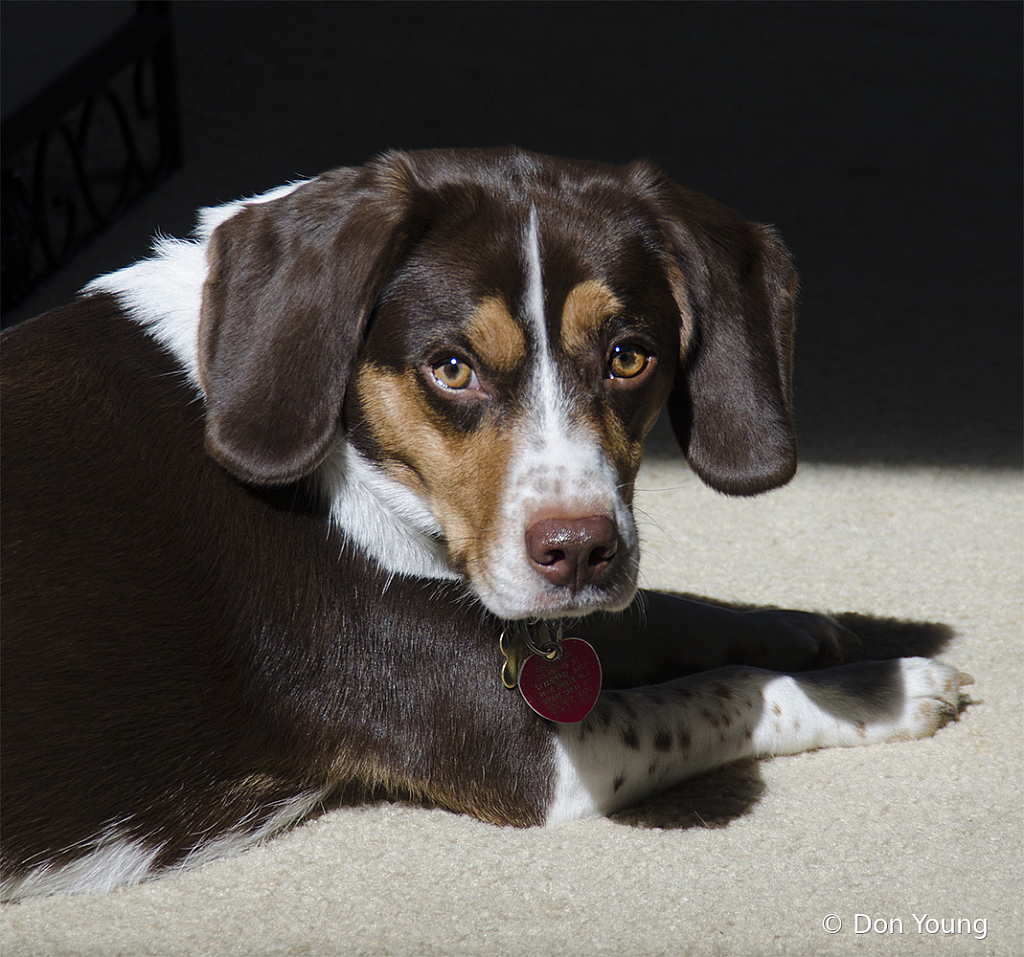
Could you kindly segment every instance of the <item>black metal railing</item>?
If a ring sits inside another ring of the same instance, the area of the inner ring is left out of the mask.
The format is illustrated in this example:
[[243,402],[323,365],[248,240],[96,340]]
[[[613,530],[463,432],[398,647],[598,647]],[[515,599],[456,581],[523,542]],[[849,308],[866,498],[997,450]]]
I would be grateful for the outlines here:
[[5,314],[181,163],[181,144],[169,2],[137,2],[134,16],[57,80],[2,120],[2,193],[0,197],[2,244],[2,309]]

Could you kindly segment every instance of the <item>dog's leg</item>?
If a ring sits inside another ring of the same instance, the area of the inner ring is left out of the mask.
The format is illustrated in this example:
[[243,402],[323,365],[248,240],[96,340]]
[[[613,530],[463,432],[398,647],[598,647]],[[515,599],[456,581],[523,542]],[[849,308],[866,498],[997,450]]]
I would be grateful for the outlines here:
[[631,606],[621,613],[597,613],[586,618],[567,631],[591,641],[600,656],[607,688],[625,688],[658,683],[669,679],[732,664],[745,664],[782,672],[842,663],[844,645],[860,644],[855,635],[829,616],[807,612],[776,610],[740,611],[657,592],[641,591]]
[[688,778],[743,758],[797,753],[822,747],[859,745],[926,737],[956,716],[962,703],[960,687],[973,679],[945,665],[922,657],[889,661],[867,662],[792,676],[744,667],[730,667],[649,687],[603,692],[590,716],[578,725],[560,725],[556,741],[557,781],[547,822],[611,813]]

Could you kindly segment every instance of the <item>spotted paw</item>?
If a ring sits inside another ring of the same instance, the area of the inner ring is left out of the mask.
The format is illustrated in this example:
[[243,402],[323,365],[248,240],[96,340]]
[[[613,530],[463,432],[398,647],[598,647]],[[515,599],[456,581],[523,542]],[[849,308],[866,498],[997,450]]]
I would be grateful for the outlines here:
[[903,740],[929,737],[950,721],[956,719],[967,700],[962,688],[974,683],[973,677],[954,668],[927,658],[916,657],[899,659],[904,685],[904,703],[901,720],[896,723],[886,740]]

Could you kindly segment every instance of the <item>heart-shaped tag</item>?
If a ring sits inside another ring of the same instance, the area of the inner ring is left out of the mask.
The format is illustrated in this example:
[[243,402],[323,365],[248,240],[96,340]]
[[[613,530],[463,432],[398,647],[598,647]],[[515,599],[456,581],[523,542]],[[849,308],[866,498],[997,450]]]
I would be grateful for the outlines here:
[[553,660],[537,654],[530,654],[522,665],[518,683],[522,696],[533,710],[546,719],[560,723],[576,723],[584,719],[594,707],[601,689],[601,666],[596,652],[588,642],[577,638],[567,638],[560,642],[561,653]]

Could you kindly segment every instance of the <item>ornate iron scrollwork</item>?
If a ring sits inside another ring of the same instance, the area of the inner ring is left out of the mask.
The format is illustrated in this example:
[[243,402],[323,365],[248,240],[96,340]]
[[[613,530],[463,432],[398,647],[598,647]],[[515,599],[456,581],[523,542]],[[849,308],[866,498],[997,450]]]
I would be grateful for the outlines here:
[[181,161],[169,4],[162,2],[139,2],[133,19],[71,70],[3,123],[2,181],[2,307],[5,312],[20,302],[39,284],[171,172]]

